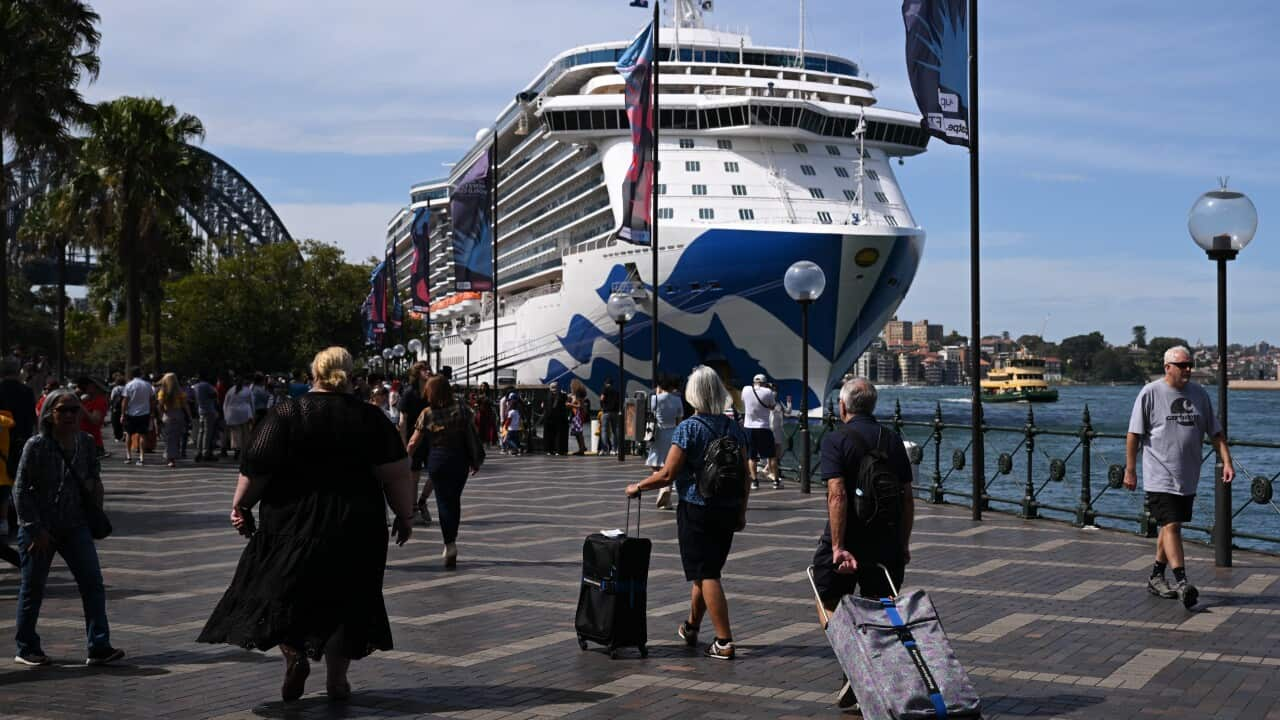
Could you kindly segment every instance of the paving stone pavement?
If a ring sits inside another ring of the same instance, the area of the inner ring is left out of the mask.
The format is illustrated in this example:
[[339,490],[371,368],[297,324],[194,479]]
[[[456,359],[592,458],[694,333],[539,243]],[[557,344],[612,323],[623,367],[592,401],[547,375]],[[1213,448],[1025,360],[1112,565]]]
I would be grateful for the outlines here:
[[[804,571],[825,518],[823,495],[765,489],[752,497],[748,529],[736,536],[724,579],[740,658],[731,663],[710,660],[684,648],[673,633],[689,602],[677,555],[674,514],[644,506],[641,532],[654,540],[649,601],[650,656],[645,660],[628,650],[612,662],[599,648],[580,652],[572,631],[583,538],[590,532],[624,523],[623,484],[644,474],[638,461],[588,457],[492,457],[466,489],[458,571],[442,569],[438,528],[420,526],[405,548],[390,548],[385,590],[397,649],[352,664],[354,696],[346,706],[332,705],[323,696],[323,666],[314,667],[308,695],[289,706],[278,701],[283,666],[277,651],[265,654],[193,642],[203,622],[231,578],[243,542],[226,520],[236,473],[231,465],[125,468],[116,457],[103,463],[109,510],[118,534],[99,544],[115,644],[129,653],[121,665],[94,669],[83,667],[83,622],[74,582],[58,559],[39,623],[45,646],[57,665],[43,668],[0,667],[0,716],[16,718],[214,718],[441,717],[462,720],[509,718],[841,718],[832,701],[841,674],[816,620]],[[1144,590],[1153,541],[1114,531],[1077,529],[1046,520],[1026,521],[992,512],[975,524],[966,509],[920,502],[907,585],[929,589],[962,660],[983,696],[987,718],[1280,718],[1280,558],[1239,551],[1232,569],[1214,570],[1211,549],[1190,545],[1189,575],[1203,590],[1195,614]],[[0,635],[12,637],[17,574],[0,567]]]

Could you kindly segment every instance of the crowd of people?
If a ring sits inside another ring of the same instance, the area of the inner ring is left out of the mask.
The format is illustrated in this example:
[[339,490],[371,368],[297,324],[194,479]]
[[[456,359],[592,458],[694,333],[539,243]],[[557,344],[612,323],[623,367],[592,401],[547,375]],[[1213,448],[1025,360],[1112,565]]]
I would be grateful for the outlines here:
[[[342,701],[351,695],[348,663],[393,646],[382,590],[389,538],[403,546],[417,521],[431,524],[428,502],[434,494],[445,569],[457,568],[462,492],[495,443],[518,455],[530,422],[529,401],[513,390],[502,395],[495,410],[487,385],[460,393],[447,367],[435,372],[424,362],[410,366],[405,383],[355,373],[350,352],[334,346],[316,354],[308,376],[273,381],[260,374],[192,379],[184,384],[171,372],[154,381],[135,368],[128,383],[117,377],[108,391],[89,378],[36,395],[15,357],[0,359],[0,520],[13,496],[17,518],[17,551],[0,542],[0,556],[20,568],[15,661],[29,666],[47,664],[36,626],[53,554],[61,555],[75,578],[85,612],[88,665],[111,663],[125,654],[111,645],[93,518],[103,507],[101,426],[108,421],[128,463],[142,465],[159,428],[171,466],[183,457],[194,432],[196,461],[232,452],[241,464],[229,517],[232,528],[249,538],[230,584],[199,635],[199,641],[263,650],[279,646],[286,662],[281,697],[293,701],[303,695],[312,660],[325,659],[328,697]],[[645,478],[624,488],[628,497],[657,489],[662,506],[676,505],[676,531],[683,574],[690,585],[690,610],[674,632],[681,642],[696,648],[703,621],[709,617],[715,635],[702,651],[709,659],[732,660],[736,654],[723,575],[735,534],[747,526],[749,500],[762,475],[777,480],[779,397],[762,374],[742,390],[742,416],[716,371],[700,365],[684,381],[666,377],[649,403],[653,422]],[[904,580],[914,516],[912,469],[901,437],[875,419],[877,388],[865,378],[846,378],[839,392],[840,423],[821,439],[818,478],[827,485],[827,521],[811,561],[820,622],[849,594],[881,599]],[[1180,526],[1190,519],[1200,467],[1199,443],[1209,435],[1227,466],[1225,482],[1232,481],[1230,453],[1204,390],[1190,381],[1190,352],[1178,346],[1165,353],[1165,376],[1145,387],[1134,402],[1124,485],[1135,490],[1138,452],[1142,452],[1147,504],[1161,529],[1147,590],[1194,607],[1197,590],[1186,580]],[[564,394],[554,382],[541,407],[542,452],[567,455],[570,435],[582,455],[591,415],[587,391],[576,378]],[[622,443],[618,427],[620,394],[600,394],[601,442]],[[847,679],[838,698],[842,708],[857,703]],[[866,492],[874,493],[875,514],[864,515]],[[1173,568],[1174,586],[1165,581],[1166,566]],[[877,484],[864,483],[869,466]]]

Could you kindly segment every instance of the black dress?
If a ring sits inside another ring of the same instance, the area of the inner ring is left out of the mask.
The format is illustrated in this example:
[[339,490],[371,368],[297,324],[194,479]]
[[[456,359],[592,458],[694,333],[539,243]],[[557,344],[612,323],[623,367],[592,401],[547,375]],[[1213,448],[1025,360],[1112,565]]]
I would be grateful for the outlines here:
[[383,491],[374,474],[374,467],[406,457],[397,431],[380,409],[346,394],[312,392],[273,407],[255,433],[241,465],[243,475],[267,478],[259,509],[258,529],[243,552],[231,584],[198,637],[199,642],[226,643],[249,649],[266,650],[282,643],[305,651],[318,660],[331,640],[342,656],[358,660],[373,651],[392,649],[390,626],[382,594],[388,539]]

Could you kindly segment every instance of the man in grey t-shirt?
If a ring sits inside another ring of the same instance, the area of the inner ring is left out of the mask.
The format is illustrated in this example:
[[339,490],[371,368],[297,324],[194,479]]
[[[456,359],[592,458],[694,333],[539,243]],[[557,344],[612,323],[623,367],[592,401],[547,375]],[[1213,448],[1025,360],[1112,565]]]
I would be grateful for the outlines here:
[[[1186,580],[1181,524],[1190,521],[1202,463],[1202,443],[1205,435],[1209,436],[1224,465],[1223,482],[1230,483],[1234,476],[1229,448],[1206,391],[1190,380],[1193,363],[1188,348],[1176,345],[1164,354],[1164,377],[1143,387],[1135,402],[1128,427],[1124,486],[1133,491],[1137,484],[1136,469],[1138,448],[1142,447],[1143,486],[1148,507],[1159,528],[1156,557],[1148,584],[1149,591],[1159,597],[1180,599],[1187,609],[1192,609],[1198,598],[1198,590]],[[1166,566],[1172,567],[1176,583],[1171,587],[1165,577]]]

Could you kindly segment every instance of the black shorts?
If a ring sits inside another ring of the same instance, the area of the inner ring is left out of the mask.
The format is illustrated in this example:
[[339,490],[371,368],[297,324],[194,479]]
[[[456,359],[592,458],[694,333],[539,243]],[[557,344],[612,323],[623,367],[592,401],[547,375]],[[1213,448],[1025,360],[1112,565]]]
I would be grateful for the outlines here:
[[150,430],[151,418],[150,414],[137,416],[131,415],[125,417],[125,432],[131,434],[147,434]]
[[687,581],[719,579],[730,549],[740,513],[739,509],[708,507],[687,502],[680,502],[677,507],[677,521],[679,548],[682,564]]
[[814,584],[825,607],[834,608],[845,595],[858,594],[865,598],[878,599],[891,596],[892,591],[884,572],[877,564],[882,564],[887,568],[895,586],[901,589],[905,575],[905,567],[900,554],[886,547],[882,553],[859,550],[853,552],[859,563],[858,570],[852,574],[836,573],[832,561],[832,551],[829,544],[821,541],[813,559]]
[[1150,512],[1157,525],[1165,525],[1171,523],[1182,523],[1189,522],[1192,518],[1195,495],[1180,495],[1172,493],[1158,492],[1146,492],[1146,501]]
[[751,460],[772,459],[775,455],[775,439],[772,430],[768,428],[746,428],[749,440]]

